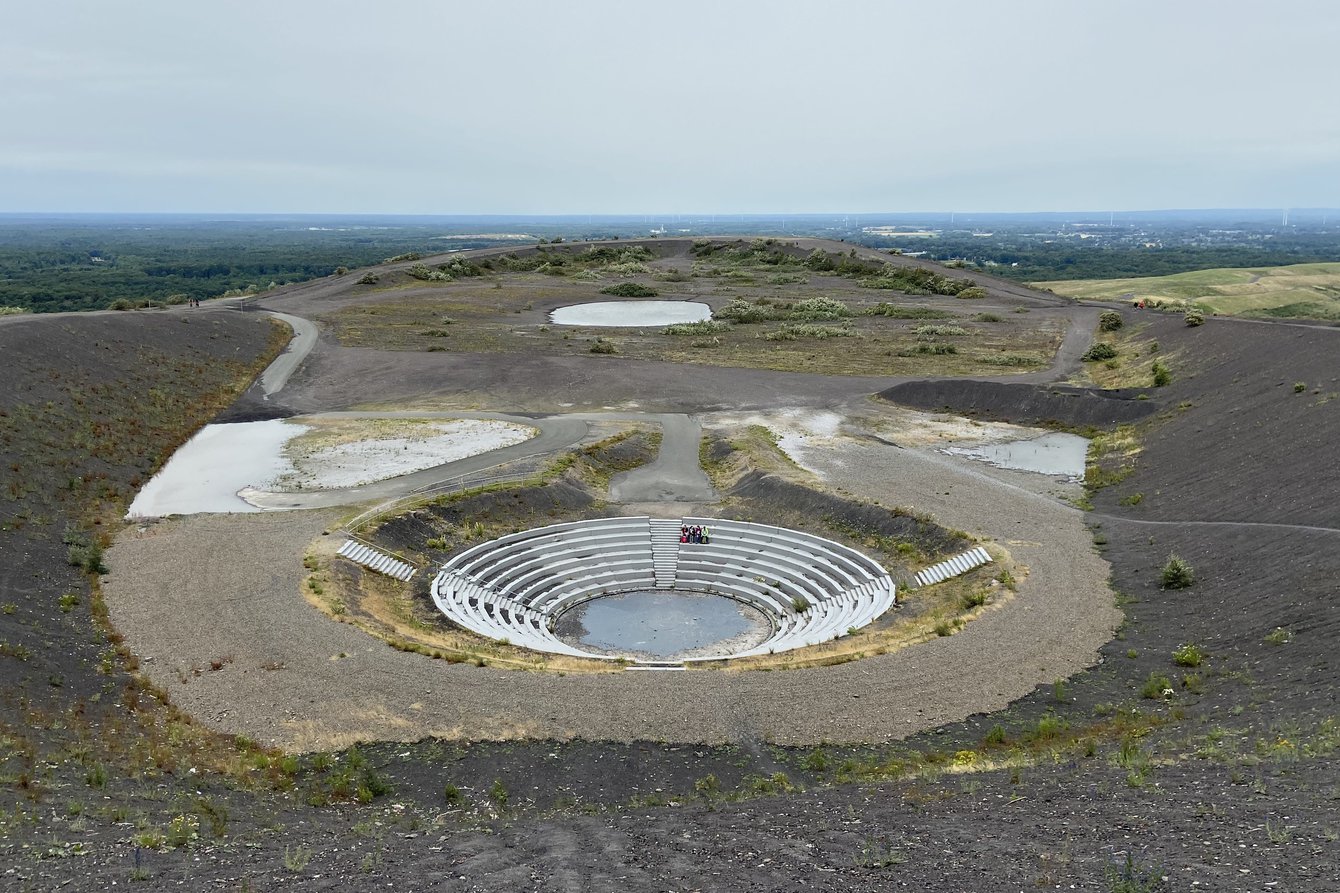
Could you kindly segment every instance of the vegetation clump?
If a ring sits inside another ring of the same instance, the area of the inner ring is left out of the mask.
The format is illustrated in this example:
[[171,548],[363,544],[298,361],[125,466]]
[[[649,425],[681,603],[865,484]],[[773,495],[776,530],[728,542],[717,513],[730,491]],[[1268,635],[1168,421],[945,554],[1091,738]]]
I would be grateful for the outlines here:
[[1161,583],[1163,588],[1176,590],[1190,587],[1194,582],[1194,571],[1190,564],[1175,554],[1170,554],[1161,572]]
[[729,331],[731,327],[729,323],[713,320],[703,320],[698,322],[672,324],[662,329],[662,334],[676,336],[695,336],[720,334]]
[[1117,352],[1115,348],[1111,343],[1105,342],[1096,342],[1083,354],[1081,360],[1089,362],[1113,359],[1117,357]]
[[1188,309],[1184,315],[1184,322],[1189,327],[1194,327],[1202,325],[1205,321],[1204,314],[1200,311],[1196,309]]
[[1099,319],[1099,327],[1101,331],[1108,332],[1119,330],[1123,327],[1124,323],[1123,319],[1120,313],[1114,310],[1106,310],[1101,313]]
[[655,289],[635,282],[625,282],[600,289],[601,294],[623,297],[636,297],[643,298],[656,297],[660,293]]

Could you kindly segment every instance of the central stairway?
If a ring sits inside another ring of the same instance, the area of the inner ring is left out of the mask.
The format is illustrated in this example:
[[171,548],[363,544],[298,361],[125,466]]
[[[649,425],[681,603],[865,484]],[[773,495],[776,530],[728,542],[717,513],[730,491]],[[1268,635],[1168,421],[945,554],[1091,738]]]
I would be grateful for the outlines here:
[[655,587],[659,589],[671,589],[675,588],[682,521],[675,519],[654,519],[649,519]]

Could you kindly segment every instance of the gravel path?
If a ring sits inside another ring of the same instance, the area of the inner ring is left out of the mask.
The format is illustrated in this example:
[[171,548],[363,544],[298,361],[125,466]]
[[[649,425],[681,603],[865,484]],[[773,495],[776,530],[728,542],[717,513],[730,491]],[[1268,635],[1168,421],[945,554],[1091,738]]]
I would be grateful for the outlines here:
[[652,672],[562,676],[456,665],[395,651],[351,626],[329,620],[301,598],[303,553],[335,517],[324,511],[182,517],[126,531],[107,555],[111,570],[104,587],[113,618],[150,675],[184,711],[217,728],[295,750],[325,749],[373,739],[545,737],[716,743],[758,738],[789,744],[885,741],[1002,707],[1015,698],[1093,663],[1120,618],[1106,584],[1107,566],[1094,552],[1080,512],[956,460],[880,444],[841,440],[806,455],[834,484],[890,504],[911,504],[934,513],[944,523],[1000,540],[1032,571],[1016,598],[955,634],[907,650],[833,667],[779,672]]

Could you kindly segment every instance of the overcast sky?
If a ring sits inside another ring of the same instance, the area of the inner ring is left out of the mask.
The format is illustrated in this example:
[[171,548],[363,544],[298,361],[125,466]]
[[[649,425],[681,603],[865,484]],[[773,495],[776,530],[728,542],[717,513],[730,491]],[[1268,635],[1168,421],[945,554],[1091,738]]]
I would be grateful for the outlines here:
[[698,2],[339,0],[130,0],[126,3],[13,0],[0,27],[0,211],[357,212],[464,214],[962,211],[1340,206],[1340,17],[1333,0],[1053,2],[987,0],[922,2]]

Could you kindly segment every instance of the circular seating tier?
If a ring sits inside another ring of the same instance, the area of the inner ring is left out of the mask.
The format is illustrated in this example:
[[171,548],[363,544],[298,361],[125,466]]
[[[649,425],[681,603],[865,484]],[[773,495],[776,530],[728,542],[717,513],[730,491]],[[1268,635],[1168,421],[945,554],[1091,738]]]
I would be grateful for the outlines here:
[[[557,524],[514,533],[467,549],[446,562],[430,584],[435,605],[452,621],[483,636],[539,651],[601,659],[618,658],[582,650],[556,637],[552,621],[566,609],[591,599],[620,592],[652,590],[718,594],[754,606],[770,621],[771,634],[757,646],[699,661],[780,652],[835,639],[868,625],[895,604],[895,585],[879,564],[854,549],[812,534],[762,524],[702,518],[662,519],[623,517]],[[680,543],[680,526],[711,528],[709,543]]]

